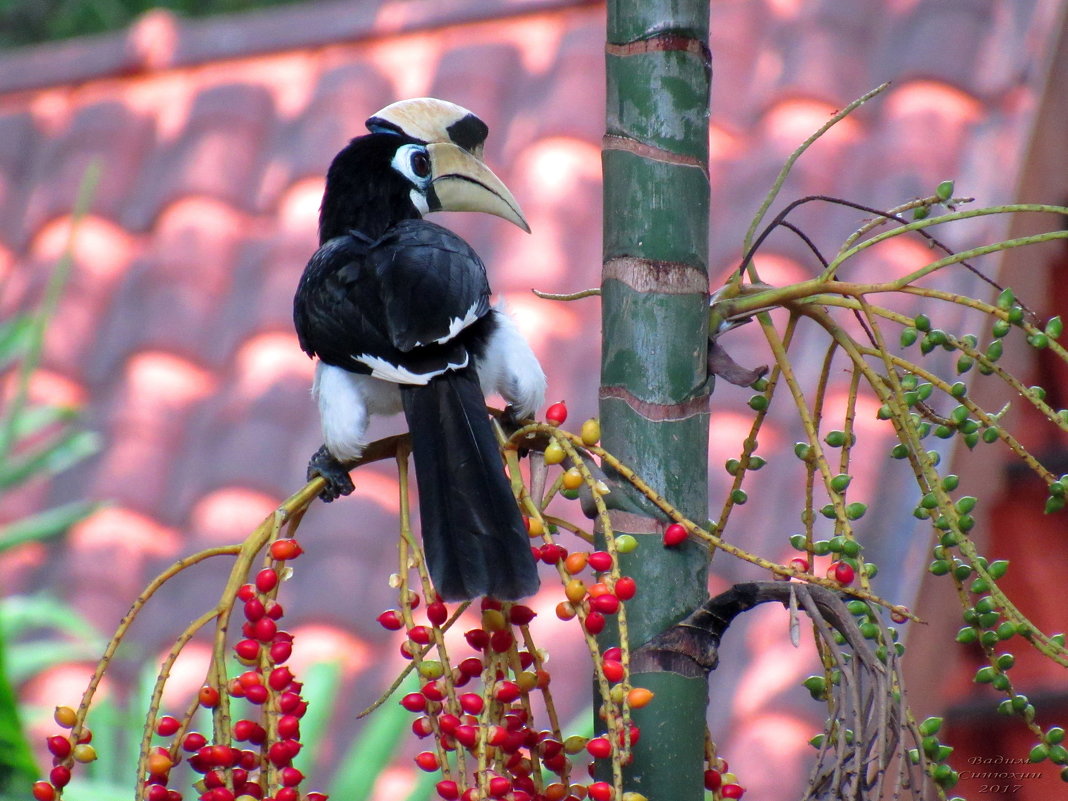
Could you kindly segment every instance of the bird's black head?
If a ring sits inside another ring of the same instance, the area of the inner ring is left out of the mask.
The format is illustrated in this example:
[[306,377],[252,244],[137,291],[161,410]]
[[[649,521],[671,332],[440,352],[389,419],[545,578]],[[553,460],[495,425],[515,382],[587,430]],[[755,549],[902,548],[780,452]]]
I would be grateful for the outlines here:
[[518,205],[507,188],[476,154],[452,142],[429,142],[395,131],[378,131],[352,140],[335,158],[328,171],[319,224],[320,244],[354,229],[375,240],[399,221],[418,218],[432,210],[480,211],[500,216],[529,231]]
[[352,140],[334,159],[327,173],[326,186],[320,211],[319,226],[320,244],[351,229],[358,230],[372,238],[378,238],[392,225],[402,220],[418,218],[438,205],[432,188],[431,161],[424,142],[407,136],[389,133],[373,133]]

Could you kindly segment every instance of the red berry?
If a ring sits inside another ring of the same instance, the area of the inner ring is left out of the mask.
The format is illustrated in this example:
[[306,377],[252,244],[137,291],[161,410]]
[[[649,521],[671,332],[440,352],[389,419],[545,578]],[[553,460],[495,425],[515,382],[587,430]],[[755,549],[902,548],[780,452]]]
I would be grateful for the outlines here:
[[722,778],[719,771],[712,769],[704,770],[704,785],[707,790],[711,791],[715,791],[722,785]]
[[427,772],[432,772],[437,770],[439,766],[439,762],[435,753],[430,751],[425,751],[416,755],[415,762],[419,768]]
[[514,635],[510,631],[504,630],[493,632],[490,636],[490,645],[493,651],[497,653],[505,653],[511,648],[515,641]]
[[494,688],[494,697],[499,701],[503,703],[510,703],[518,698],[521,693],[520,687],[512,681],[499,681]]
[[512,790],[512,782],[504,777],[492,777],[488,784],[488,789],[491,797],[501,798]]
[[453,735],[457,741],[466,748],[474,748],[478,741],[479,734],[478,727],[471,725],[460,725],[455,728]]
[[277,625],[274,620],[268,617],[262,617],[253,624],[253,634],[256,640],[266,643],[272,641],[277,631]]
[[610,594],[602,594],[591,599],[591,607],[598,612],[611,615],[616,613],[619,609],[620,603],[619,599],[614,595]]
[[584,625],[587,632],[593,635],[599,634],[604,629],[605,623],[604,615],[597,611],[592,611],[587,614]]
[[385,628],[389,630],[398,630],[402,628],[404,624],[401,616],[397,610],[390,609],[383,612],[376,618],[377,622]]
[[433,733],[432,725],[429,717],[423,716],[415,719],[412,723],[411,729],[416,736],[423,739]]
[[458,697],[461,708],[465,713],[473,715],[480,715],[484,708],[484,702],[482,697],[475,693],[464,693]]
[[64,759],[68,757],[73,749],[70,740],[66,737],[60,735],[56,735],[46,739],[47,746],[50,753],[54,756],[60,759]]
[[50,782],[56,789],[61,789],[69,783],[71,778],[71,771],[67,766],[60,765],[52,768],[49,775]]
[[262,593],[267,593],[274,589],[278,582],[278,573],[272,568],[263,568],[257,575],[255,580],[256,588]]
[[157,721],[156,732],[162,737],[169,737],[174,735],[180,729],[180,724],[178,720],[172,716],[163,716]]
[[602,656],[604,660],[621,661],[622,659],[622,648],[615,646],[604,650]]
[[687,531],[685,527],[678,523],[673,523],[667,526],[663,534],[663,542],[666,547],[674,547],[685,541],[687,537]]
[[533,620],[537,613],[528,606],[521,604],[514,604],[509,611],[509,621],[514,625],[520,626],[527,625]]
[[270,545],[270,554],[273,559],[281,561],[295,558],[303,553],[303,549],[295,539],[279,539]]
[[243,673],[239,676],[237,678],[242,687],[247,690],[248,688],[262,684],[262,676],[258,671],[250,670]]
[[282,694],[279,699],[279,709],[284,714],[293,714],[301,703],[301,696],[295,692],[287,691]]
[[280,692],[287,688],[294,678],[289,668],[283,666],[273,669],[268,677],[268,686],[273,690]]
[[592,801],[611,801],[614,794],[612,785],[606,782],[597,782],[590,784],[587,788],[587,794]]
[[460,793],[457,783],[451,780],[442,780],[435,785],[439,796],[447,801],[453,801],[459,798]]
[[244,614],[247,620],[254,623],[264,616],[265,612],[265,607],[262,601],[258,598],[254,597],[245,603],[244,608]]
[[276,792],[274,797],[275,801],[298,801],[299,797],[299,792],[293,787],[282,787]]
[[559,426],[566,421],[568,411],[565,403],[562,401],[550,405],[546,411],[545,416],[546,421],[553,425]]
[[168,801],[170,791],[163,784],[151,784],[146,788],[145,795],[146,801]]
[[284,608],[280,603],[272,599],[268,599],[265,604],[265,614],[273,620],[278,620],[284,616]]
[[636,581],[632,578],[628,576],[622,576],[615,582],[614,589],[615,594],[621,601],[625,601],[629,600],[635,596],[637,589]]
[[426,611],[427,617],[430,623],[436,626],[441,626],[448,620],[448,610],[445,604],[440,601],[436,601],[427,605]]
[[411,640],[421,645],[429,644],[431,640],[431,634],[429,629],[424,626],[415,626],[408,631],[408,635]]
[[592,739],[586,744],[586,749],[594,759],[604,759],[611,755],[612,749],[611,743],[605,737],[597,737]]
[[720,789],[720,794],[722,798],[729,799],[741,799],[745,792],[744,788],[736,784],[723,784]]
[[237,642],[234,646],[234,650],[238,658],[246,662],[252,662],[259,656],[260,643],[252,639],[244,639]]
[[280,772],[281,783],[287,787],[292,787],[299,784],[304,778],[302,772],[292,766],[283,768]]
[[809,568],[809,563],[807,558],[801,557],[794,557],[788,561],[788,566],[800,572],[808,572]]
[[47,781],[38,781],[34,783],[32,790],[33,797],[38,801],[53,801],[56,796],[55,787]]
[[240,742],[249,741],[255,734],[257,729],[261,728],[256,722],[246,719],[242,719],[235,722],[232,730],[234,739]]
[[458,664],[457,668],[464,676],[473,677],[481,675],[484,666],[481,660],[476,657],[467,657]]
[[219,690],[214,687],[206,685],[200,689],[198,697],[200,705],[208,708],[212,708],[218,705],[220,698]]
[[290,751],[290,747],[286,746],[285,741],[279,741],[272,744],[268,750],[268,759],[276,767],[282,767],[287,765],[292,761],[293,755]]
[[602,669],[605,676],[608,681],[614,683],[622,680],[625,674],[624,668],[621,662],[617,660],[612,660],[605,658],[602,662]]
[[292,651],[292,643],[287,641],[279,641],[276,639],[271,645],[269,650],[270,660],[274,663],[279,663],[287,661],[291,655]]
[[182,749],[188,752],[194,752],[198,751],[206,745],[207,741],[203,735],[197,732],[191,732],[186,734],[182,741]]
[[411,712],[423,712],[426,708],[427,700],[425,696],[420,693],[409,693],[403,697],[400,701],[401,706]]
[[595,551],[590,554],[587,561],[590,567],[597,572],[604,572],[611,569],[613,561],[611,555],[604,551]]
[[436,681],[430,681],[424,685],[421,691],[424,696],[429,700],[439,702],[443,701],[445,697],[445,693],[440,683]]
[[480,651],[485,649],[489,644],[489,635],[484,629],[473,629],[466,632],[464,636],[469,645],[474,649]]
[[908,610],[903,607],[896,607],[891,609],[891,614],[890,616],[892,621],[899,624],[904,623],[909,619],[907,614]]
[[567,552],[563,547],[554,543],[550,543],[542,546],[539,553],[540,560],[546,564],[555,564],[566,558]]
[[829,569],[828,576],[842,585],[848,585],[852,583],[855,577],[855,572],[853,567],[847,562],[840,561],[832,564]]
[[237,599],[243,602],[247,602],[256,597],[256,591],[252,584],[245,584],[240,587],[236,593]]
[[438,720],[439,726],[442,732],[449,734],[453,733],[461,723],[460,718],[453,714],[445,713],[440,716]]

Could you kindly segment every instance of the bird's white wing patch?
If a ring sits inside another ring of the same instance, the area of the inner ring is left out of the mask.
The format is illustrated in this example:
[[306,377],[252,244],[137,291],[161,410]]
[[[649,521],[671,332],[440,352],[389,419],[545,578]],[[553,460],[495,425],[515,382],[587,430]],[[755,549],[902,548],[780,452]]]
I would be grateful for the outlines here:
[[[451,340],[461,331],[475,322],[480,319],[479,309],[481,302],[476,300],[462,318],[456,317],[450,319],[448,332],[444,335],[434,340],[434,344],[443,344]],[[427,343],[418,343],[420,347]]]
[[399,384],[425,385],[434,377],[450,370],[460,369],[467,366],[469,358],[465,351],[462,363],[450,363],[438,370],[424,373],[418,373],[408,370],[402,366],[391,363],[381,358],[368,354],[361,354],[351,357],[356,361],[372,368],[372,377]]

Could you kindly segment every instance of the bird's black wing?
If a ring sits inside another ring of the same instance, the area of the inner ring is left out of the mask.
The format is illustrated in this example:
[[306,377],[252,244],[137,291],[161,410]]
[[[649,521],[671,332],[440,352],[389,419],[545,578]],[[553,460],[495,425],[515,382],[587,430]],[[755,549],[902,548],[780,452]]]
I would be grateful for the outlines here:
[[370,250],[369,261],[376,273],[382,291],[383,311],[388,335],[393,346],[405,353],[433,344],[443,344],[458,337],[462,331],[490,312],[490,290],[484,265],[472,248],[456,234],[436,224],[419,219],[403,221],[392,227]]
[[435,224],[417,220],[394,225],[380,240],[372,241],[355,232],[329,240],[313,256],[305,270],[294,301],[294,319],[301,348],[327,363],[400,383],[420,384],[447,370],[465,366],[469,361],[470,326],[489,315],[489,289],[483,264],[462,239]]

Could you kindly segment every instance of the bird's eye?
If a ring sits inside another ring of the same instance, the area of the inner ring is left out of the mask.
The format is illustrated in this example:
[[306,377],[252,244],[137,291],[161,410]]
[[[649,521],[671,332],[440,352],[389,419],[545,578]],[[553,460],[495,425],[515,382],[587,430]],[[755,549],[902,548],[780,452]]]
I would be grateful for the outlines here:
[[422,150],[414,150],[411,155],[410,162],[411,169],[414,175],[420,178],[425,178],[430,175],[431,169],[430,161],[426,152]]

